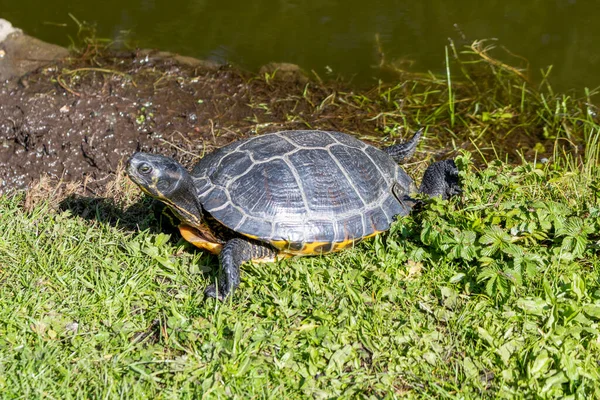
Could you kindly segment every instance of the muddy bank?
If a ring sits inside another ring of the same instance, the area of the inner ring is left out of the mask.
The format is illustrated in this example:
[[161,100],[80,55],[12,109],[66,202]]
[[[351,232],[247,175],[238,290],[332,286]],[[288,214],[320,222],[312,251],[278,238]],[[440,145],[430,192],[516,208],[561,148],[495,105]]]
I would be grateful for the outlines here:
[[23,188],[43,173],[66,181],[86,179],[91,186],[98,184],[117,168],[122,160],[136,150],[152,151],[174,156],[187,163],[194,157],[241,136],[269,127],[273,129],[306,127],[305,123],[289,121],[283,116],[292,109],[301,117],[303,105],[296,99],[290,98],[277,104],[265,104],[263,100],[297,92],[305,86],[301,81],[280,82],[277,87],[268,86],[264,81],[254,80],[229,66],[187,65],[173,58],[144,53],[140,54],[123,54],[92,63],[83,61],[73,62],[65,61],[34,72],[0,86],[0,192],[12,188]]
[[[228,135],[209,122],[219,113],[245,119],[249,114],[236,107],[236,103],[244,100],[244,96],[235,96],[230,99],[221,93],[242,83],[242,78],[227,70],[212,72],[187,69],[165,60],[154,62],[148,56],[115,58],[97,67],[89,65],[60,64],[42,69],[0,88],[0,173],[2,177],[2,189],[24,187],[42,174],[69,181],[83,178],[98,183],[115,170],[122,159],[136,150],[160,151],[171,155],[188,151],[194,153],[228,141]],[[213,83],[215,76],[231,84],[217,85]]]

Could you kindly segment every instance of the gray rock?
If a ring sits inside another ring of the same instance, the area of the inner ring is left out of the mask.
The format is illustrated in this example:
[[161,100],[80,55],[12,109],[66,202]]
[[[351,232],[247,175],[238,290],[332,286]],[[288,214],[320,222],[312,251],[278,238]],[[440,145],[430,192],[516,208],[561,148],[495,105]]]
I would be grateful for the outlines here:
[[14,28],[10,22],[0,19],[0,82],[15,77],[21,77],[30,72],[59,59],[66,57],[70,54],[67,49],[56,45],[47,43],[25,34],[19,28]]
[[4,41],[8,36],[9,35],[15,32],[22,32],[20,29],[13,27],[11,23],[8,21],[0,18],[0,42]]

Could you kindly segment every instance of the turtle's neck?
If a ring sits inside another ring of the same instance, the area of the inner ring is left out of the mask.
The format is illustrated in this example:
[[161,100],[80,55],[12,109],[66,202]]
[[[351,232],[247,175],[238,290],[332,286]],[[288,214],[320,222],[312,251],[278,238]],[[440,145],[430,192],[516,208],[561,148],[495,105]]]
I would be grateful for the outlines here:
[[203,213],[201,205],[198,199],[195,187],[191,176],[187,171],[183,172],[177,188],[171,194],[168,200],[164,200],[165,202],[179,218],[184,223],[191,226],[199,228],[203,225]]

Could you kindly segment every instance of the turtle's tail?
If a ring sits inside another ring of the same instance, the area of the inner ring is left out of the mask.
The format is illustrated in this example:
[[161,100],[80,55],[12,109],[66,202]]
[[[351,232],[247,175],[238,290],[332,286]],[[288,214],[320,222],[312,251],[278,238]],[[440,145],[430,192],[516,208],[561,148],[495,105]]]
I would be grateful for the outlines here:
[[409,159],[414,153],[416,149],[422,135],[424,128],[420,128],[413,136],[411,139],[405,142],[388,147],[382,149],[389,155],[398,163],[402,163]]

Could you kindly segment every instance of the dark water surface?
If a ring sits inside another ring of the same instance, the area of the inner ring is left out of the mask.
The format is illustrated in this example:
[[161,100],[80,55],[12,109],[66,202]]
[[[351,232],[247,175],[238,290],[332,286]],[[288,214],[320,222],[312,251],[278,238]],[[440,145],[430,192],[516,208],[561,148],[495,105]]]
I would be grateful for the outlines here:
[[57,44],[70,45],[69,35],[76,36],[76,25],[68,14],[73,14],[78,20],[96,24],[98,37],[120,38],[124,33],[140,47],[161,49],[192,56],[230,62],[252,70],[271,61],[296,63],[308,70],[314,69],[321,76],[340,74],[359,83],[373,82],[378,73],[374,66],[380,63],[375,38],[378,34],[387,60],[398,62],[411,71],[424,72],[429,70],[440,73],[444,72],[444,47],[451,37],[459,47],[477,39],[498,38],[498,43],[529,60],[531,76],[539,80],[539,70],[553,64],[551,83],[559,90],[593,88],[600,85],[600,24],[595,23],[600,17],[600,1],[566,0],[491,0],[485,1],[459,0],[454,1],[440,0],[419,1],[393,0],[372,1],[358,0],[220,0],[108,0],[93,2],[61,0],[0,0],[0,18],[5,18],[32,35]]

